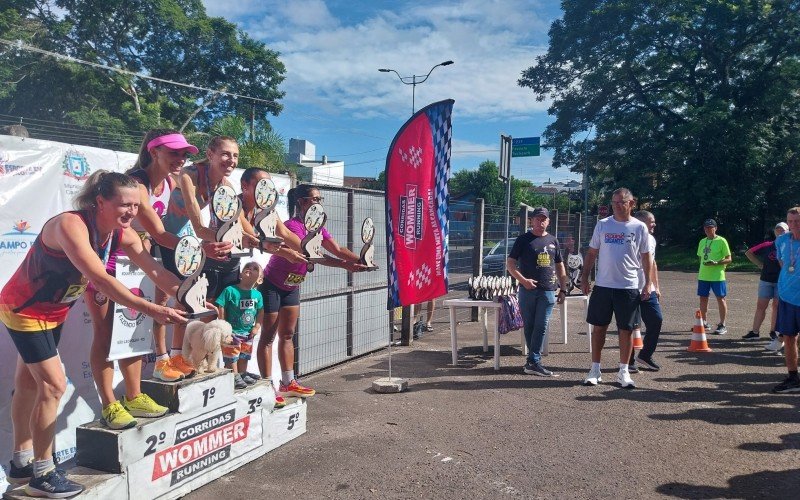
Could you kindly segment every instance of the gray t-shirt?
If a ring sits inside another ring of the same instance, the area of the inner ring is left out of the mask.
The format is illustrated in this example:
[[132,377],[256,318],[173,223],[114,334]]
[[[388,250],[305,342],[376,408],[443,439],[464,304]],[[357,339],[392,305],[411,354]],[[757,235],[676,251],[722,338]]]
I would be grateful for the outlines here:
[[611,216],[597,222],[589,246],[599,251],[597,263],[596,285],[609,288],[624,289],[639,289],[639,277],[638,273],[642,266],[641,261],[641,254],[648,253],[648,238],[649,234],[647,226],[637,219],[633,218],[625,222],[618,222]]

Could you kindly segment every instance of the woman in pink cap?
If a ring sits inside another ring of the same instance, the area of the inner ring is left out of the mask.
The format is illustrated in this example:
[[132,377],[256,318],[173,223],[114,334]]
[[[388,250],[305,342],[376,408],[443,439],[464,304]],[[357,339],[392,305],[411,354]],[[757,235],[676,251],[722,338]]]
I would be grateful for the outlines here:
[[[138,181],[140,202],[138,212],[131,225],[141,237],[147,250],[151,250],[151,238],[157,246],[174,249],[180,239],[174,234],[166,231],[162,223],[175,182],[172,176],[180,172],[188,155],[197,153],[198,149],[187,142],[183,135],[174,130],[164,129],[155,129],[148,132],[144,138],[136,164],[126,173]],[[90,357],[91,367],[102,405],[102,422],[112,429],[128,428],[136,425],[135,417],[156,417],[165,414],[168,409],[159,405],[141,391],[142,358],[138,356],[117,361],[125,383],[125,396],[120,403],[116,400],[113,390],[113,363],[107,360],[111,344],[114,304],[103,294],[89,285],[84,299],[93,321],[93,340]],[[172,367],[166,354],[165,326],[155,321],[153,333],[155,339],[157,359],[154,373],[156,377],[166,381],[173,381],[183,379],[183,373]],[[226,243],[212,243],[204,248],[211,256],[222,255],[229,251],[230,245]],[[124,255],[120,250],[109,257],[106,268],[109,275],[115,276],[117,255]],[[154,303],[165,305],[168,297],[157,288]],[[162,266],[179,277],[172,259],[164,259]]]

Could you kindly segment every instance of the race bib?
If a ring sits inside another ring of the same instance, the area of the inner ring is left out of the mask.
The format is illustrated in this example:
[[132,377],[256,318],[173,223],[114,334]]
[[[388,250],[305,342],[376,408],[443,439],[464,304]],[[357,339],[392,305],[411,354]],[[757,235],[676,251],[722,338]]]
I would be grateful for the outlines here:
[[300,275],[293,273],[289,273],[286,279],[284,284],[292,286],[298,286],[303,283],[305,279],[305,275]]

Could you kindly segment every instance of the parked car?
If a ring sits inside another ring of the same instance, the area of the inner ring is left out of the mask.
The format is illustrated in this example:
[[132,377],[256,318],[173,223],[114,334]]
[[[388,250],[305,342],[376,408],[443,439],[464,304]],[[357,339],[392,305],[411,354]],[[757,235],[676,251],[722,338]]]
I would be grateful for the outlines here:
[[[488,253],[483,259],[482,268],[484,275],[502,275],[504,271],[505,267],[506,250],[502,240],[494,245]],[[517,237],[507,238],[508,251],[510,251]]]

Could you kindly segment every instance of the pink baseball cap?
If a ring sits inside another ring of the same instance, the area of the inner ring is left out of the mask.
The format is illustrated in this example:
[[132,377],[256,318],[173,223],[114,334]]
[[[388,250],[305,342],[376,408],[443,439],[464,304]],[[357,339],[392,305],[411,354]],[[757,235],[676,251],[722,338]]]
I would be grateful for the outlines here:
[[149,152],[156,147],[161,146],[165,146],[170,149],[177,150],[188,149],[191,154],[197,154],[200,150],[193,145],[190,144],[183,135],[179,133],[169,134],[157,137],[147,143],[147,151]]

